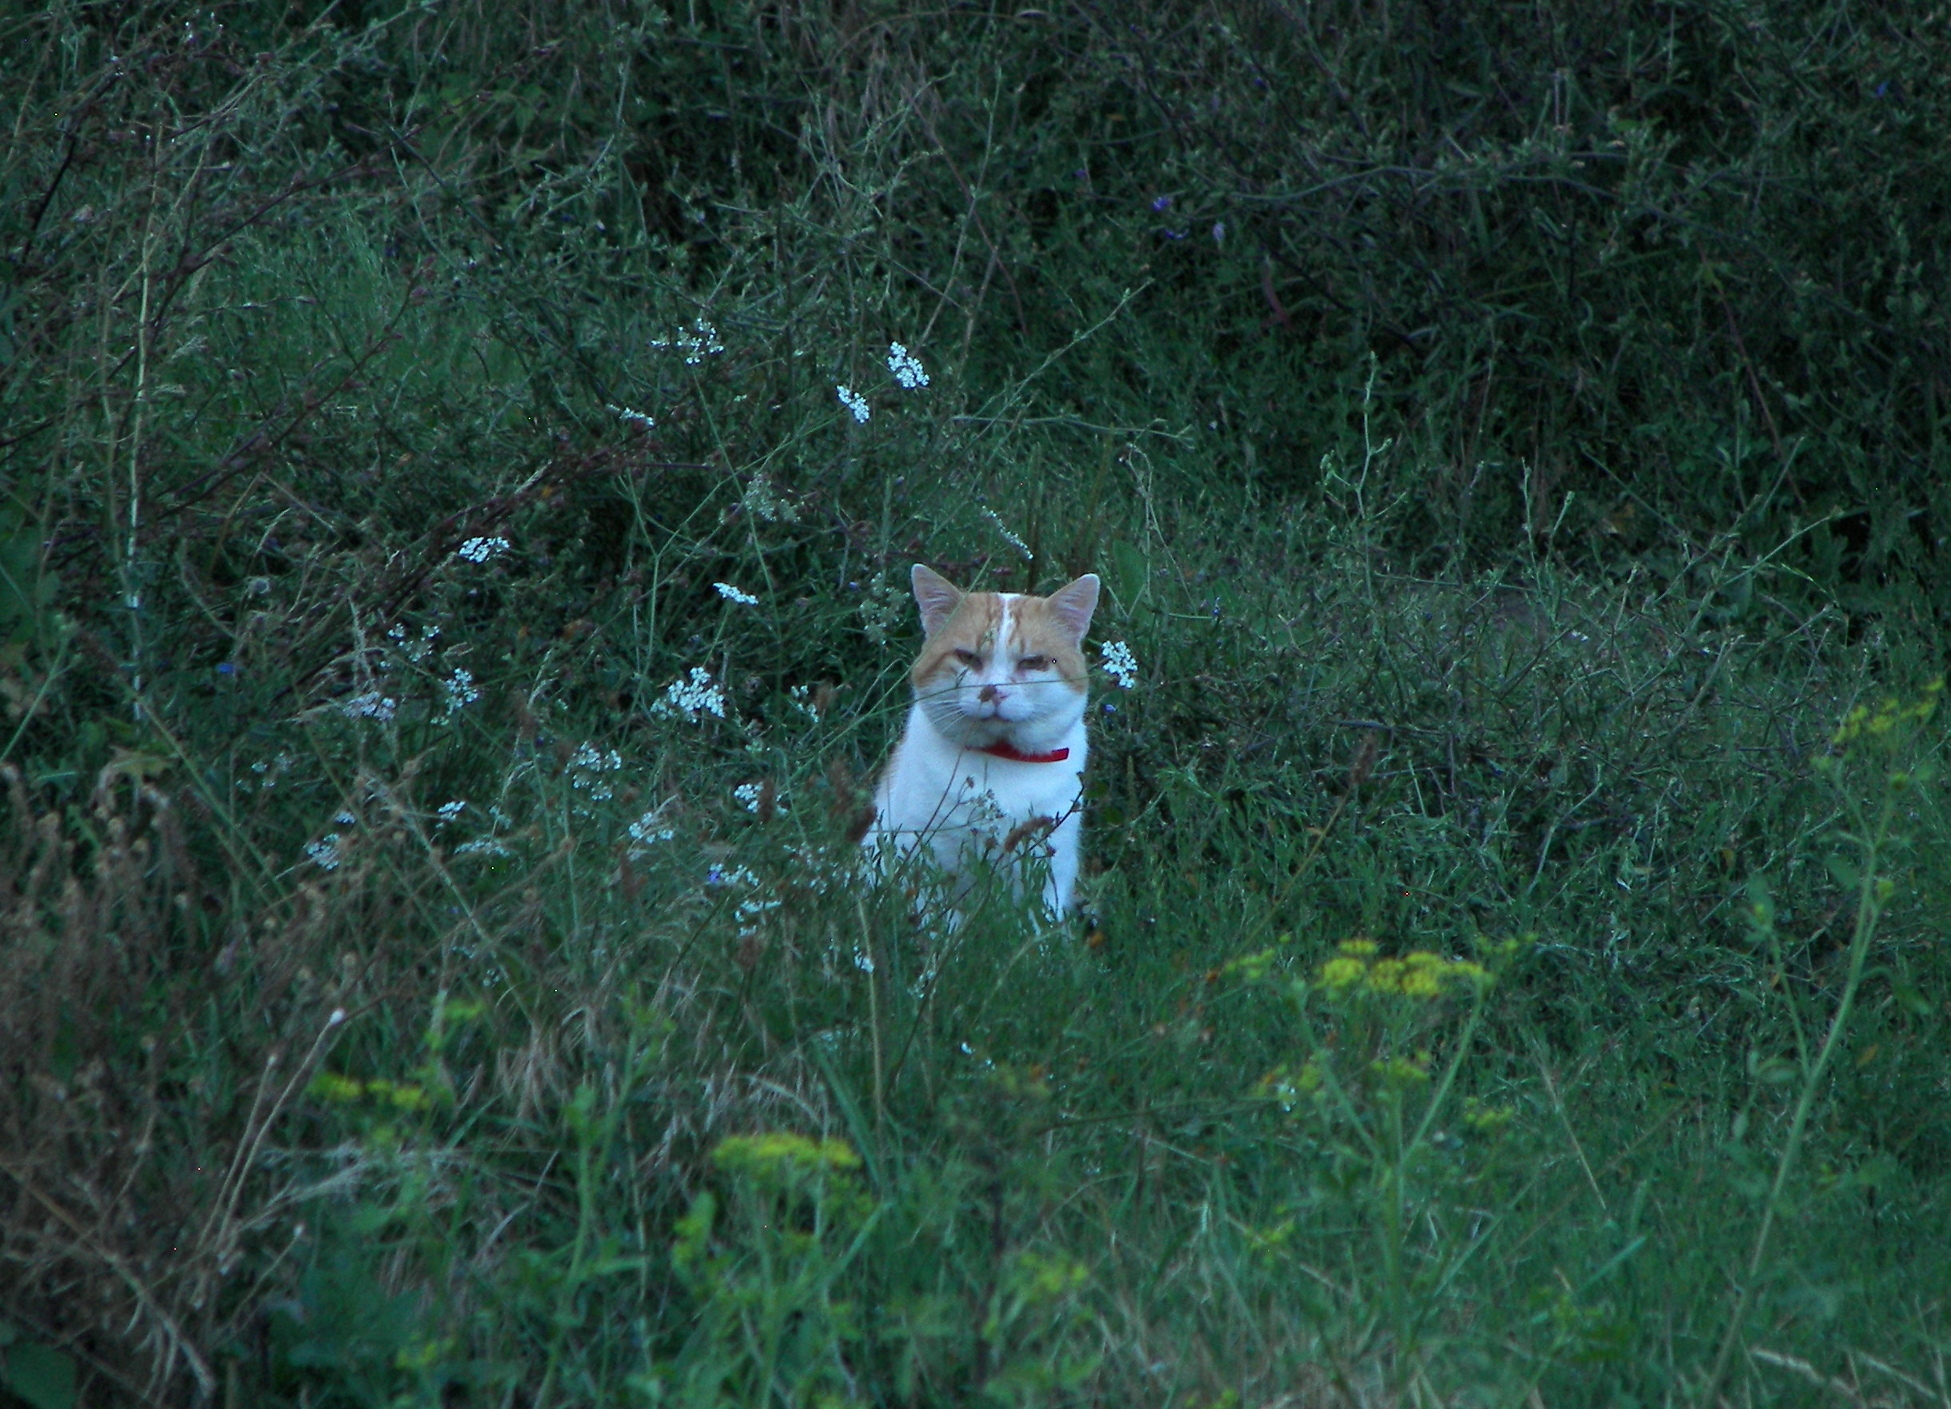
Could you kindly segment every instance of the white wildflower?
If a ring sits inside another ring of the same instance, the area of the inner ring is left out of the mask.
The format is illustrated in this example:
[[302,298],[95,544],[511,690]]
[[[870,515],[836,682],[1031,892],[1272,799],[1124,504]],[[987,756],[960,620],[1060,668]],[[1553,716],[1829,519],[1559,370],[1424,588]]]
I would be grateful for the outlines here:
[[870,419],[871,410],[865,396],[843,384],[836,387],[837,399],[851,414],[857,423],[865,423]]
[[862,619],[864,633],[872,644],[879,646],[885,644],[892,634],[907,621],[911,609],[907,594],[888,582],[884,573],[877,573],[868,584],[857,609]]
[[610,403],[606,408],[624,421],[636,424],[646,430],[653,429],[656,423],[651,415],[631,408]]
[[719,863],[713,863],[708,869],[704,883],[710,888],[757,885],[757,878],[748,868],[740,866],[727,869]]
[[700,364],[705,356],[720,354],[724,349],[712,324],[700,315],[689,329],[680,329],[669,338],[652,338],[649,344],[652,348],[677,350],[681,353],[686,364],[693,366]]
[[336,824],[349,827],[356,823],[356,817],[348,811],[341,811],[333,819]]
[[664,698],[652,705],[650,713],[659,716],[679,715],[697,723],[702,714],[708,713],[723,718],[725,714],[725,704],[722,690],[704,667],[691,667],[688,677],[681,677],[668,687]]
[[456,668],[451,678],[442,682],[447,698],[447,713],[451,715],[480,698],[481,691],[474,683],[474,678],[471,672],[464,668]]
[[810,686],[802,684],[790,688],[788,698],[792,708],[809,718],[817,722],[821,716],[818,700]]
[[607,757],[615,762],[606,762],[606,755],[592,743],[585,740],[578,748],[569,760],[569,767],[573,770],[592,771],[600,771],[608,767],[620,768],[621,764],[620,758],[613,749]]
[[798,521],[798,511],[795,505],[780,496],[768,478],[763,474],[756,476],[741,498],[743,507],[767,522],[794,523]]
[[758,927],[756,922],[767,912],[779,908],[782,902],[778,899],[761,900],[755,898],[742,901],[734,909],[740,926],[739,933],[741,938],[748,938],[757,932]]
[[437,825],[445,825],[450,824],[457,820],[465,809],[467,804],[462,800],[452,800],[441,805],[437,810],[439,821]]
[[[760,810],[764,794],[764,785],[760,783],[744,783],[733,788],[733,795],[746,811],[757,814]],[[784,804],[775,797],[773,807],[779,813],[783,814],[787,810]]]
[[1100,664],[1119,687],[1127,690],[1133,688],[1136,682],[1137,668],[1134,657],[1127,643],[1119,641],[1104,643],[1100,647]]
[[456,551],[456,556],[473,563],[483,563],[509,549],[511,545],[507,537],[497,536],[477,536],[465,540]]
[[425,626],[418,641],[409,641],[404,624],[396,624],[388,630],[387,635],[403,652],[410,661],[418,662],[426,656],[442,632],[437,625]]
[[370,718],[382,723],[390,721],[396,716],[397,701],[375,690],[366,692],[342,702],[340,708],[347,718]]
[[858,873],[851,864],[836,864],[833,859],[814,846],[788,848],[793,863],[790,871],[793,886],[818,894],[826,894],[831,889],[845,885]]
[[493,857],[503,857],[511,854],[508,847],[495,837],[483,837],[463,844],[455,849],[454,854],[458,856],[483,855]]
[[672,839],[675,835],[674,828],[664,823],[663,816],[668,802],[644,814],[627,827],[628,835],[636,842],[645,846]]
[[322,838],[309,843],[304,848],[306,856],[315,864],[325,871],[336,870],[342,862],[339,848],[341,837],[339,833],[328,833]]
[[571,786],[576,789],[588,791],[592,798],[600,801],[609,799],[615,793],[612,784],[601,776],[605,773],[619,771],[624,764],[620,754],[614,749],[605,752],[585,740],[571,757],[568,764]]
[[756,605],[759,599],[755,596],[745,592],[733,585],[725,582],[716,582],[713,587],[725,599],[736,604],[745,605]]
[[1033,560],[1034,556],[1028,545],[1010,529],[992,509],[984,507],[981,512],[997,529],[1004,539],[1022,555],[1027,562]]
[[919,360],[901,343],[895,342],[890,345],[887,364],[897,383],[904,389],[915,390],[928,387],[929,377]]

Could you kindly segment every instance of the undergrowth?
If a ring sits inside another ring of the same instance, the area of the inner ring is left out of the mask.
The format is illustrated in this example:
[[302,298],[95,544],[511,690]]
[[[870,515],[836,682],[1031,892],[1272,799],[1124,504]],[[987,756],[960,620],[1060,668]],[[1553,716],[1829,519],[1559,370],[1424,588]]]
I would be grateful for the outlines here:
[[[1950,833],[1940,775],[1942,439],[1924,365],[1942,342],[1931,159],[1862,187],[1803,139],[1830,122],[1862,161],[1904,151],[1941,101],[1928,68],[1938,17],[1894,13],[1877,32],[1771,12],[1511,11],[1476,40],[1424,7],[900,12],[726,5],[498,17],[483,9],[58,8],[7,15],[1,479],[0,1070],[0,1403],[676,1405],[1946,1402]],[[999,893],[949,931],[859,878],[849,837],[904,705],[917,559],[969,585],[1032,591],[1100,573],[1083,916],[1052,934]],[[1734,140],[1722,118],[1762,103],[1774,117]]]

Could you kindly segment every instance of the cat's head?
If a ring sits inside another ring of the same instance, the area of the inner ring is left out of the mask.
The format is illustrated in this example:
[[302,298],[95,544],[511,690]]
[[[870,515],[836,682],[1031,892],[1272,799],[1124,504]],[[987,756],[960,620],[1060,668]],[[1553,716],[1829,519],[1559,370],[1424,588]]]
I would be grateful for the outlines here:
[[1081,647],[1100,593],[1096,575],[1083,575],[1047,597],[964,591],[918,563],[912,570],[913,588],[927,638],[910,676],[917,696],[937,731],[955,743],[978,747],[1005,740],[1020,745],[1053,741],[1083,717],[1089,675]]

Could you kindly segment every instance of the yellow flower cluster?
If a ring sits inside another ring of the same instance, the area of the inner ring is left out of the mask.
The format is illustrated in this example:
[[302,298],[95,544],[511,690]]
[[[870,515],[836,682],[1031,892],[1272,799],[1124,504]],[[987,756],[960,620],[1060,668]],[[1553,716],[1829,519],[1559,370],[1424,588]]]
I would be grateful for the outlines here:
[[1317,983],[1331,1000],[1340,1000],[1358,993],[1407,998],[1418,1001],[1434,1000],[1455,989],[1482,989],[1493,981],[1485,967],[1467,960],[1449,959],[1429,951],[1414,951],[1400,958],[1378,958],[1375,941],[1357,938],[1340,943],[1337,956],[1324,962],[1317,973]]
[[1397,1056],[1376,1060],[1370,1064],[1370,1071],[1386,1085],[1401,1087],[1428,1081],[1431,1056],[1425,1050],[1412,1058]]
[[749,1176],[762,1183],[785,1182],[810,1173],[855,1170],[861,1165],[860,1157],[843,1141],[836,1139],[817,1140],[791,1132],[763,1132],[758,1134],[726,1137],[713,1151],[712,1160],[726,1174]]
[[1058,1300],[1083,1286],[1089,1279],[1089,1269],[1079,1261],[1062,1254],[1046,1255],[1025,1249],[1016,1259],[1009,1276],[1012,1291],[1030,1305],[1045,1304]]
[[428,1109],[433,1103],[433,1098],[423,1086],[410,1083],[398,1083],[382,1079],[361,1080],[327,1071],[318,1074],[309,1085],[309,1092],[316,1098],[334,1104],[352,1104],[369,1097],[377,1103],[390,1105],[403,1112],[416,1113]]
[[1487,1134],[1494,1133],[1504,1128],[1514,1119],[1516,1112],[1513,1107],[1489,1105],[1473,1095],[1464,1098],[1462,1117],[1464,1124],[1472,1130]]
[[1892,695],[1873,708],[1866,704],[1859,704],[1849,712],[1836,732],[1833,741],[1839,747],[1862,741],[1874,744],[1894,744],[1903,732],[1901,726],[1922,724],[1932,716],[1945,685],[1945,679],[1941,678],[1929,684],[1915,701],[1906,705]]

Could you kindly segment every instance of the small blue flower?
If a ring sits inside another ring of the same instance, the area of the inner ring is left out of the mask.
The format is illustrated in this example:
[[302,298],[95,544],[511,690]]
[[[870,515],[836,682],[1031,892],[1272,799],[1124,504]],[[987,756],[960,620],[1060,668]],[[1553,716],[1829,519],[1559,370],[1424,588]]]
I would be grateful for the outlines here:
[[1172,197],[1168,195],[1161,195],[1152,200],[1151,207],[1154,212],[1162,213],[1170,208],[1172,204]]
[[216,670],[219,675],[228,676],[234,676],[237,672],[236,662],[231,661],[224,661],[217,665]]

